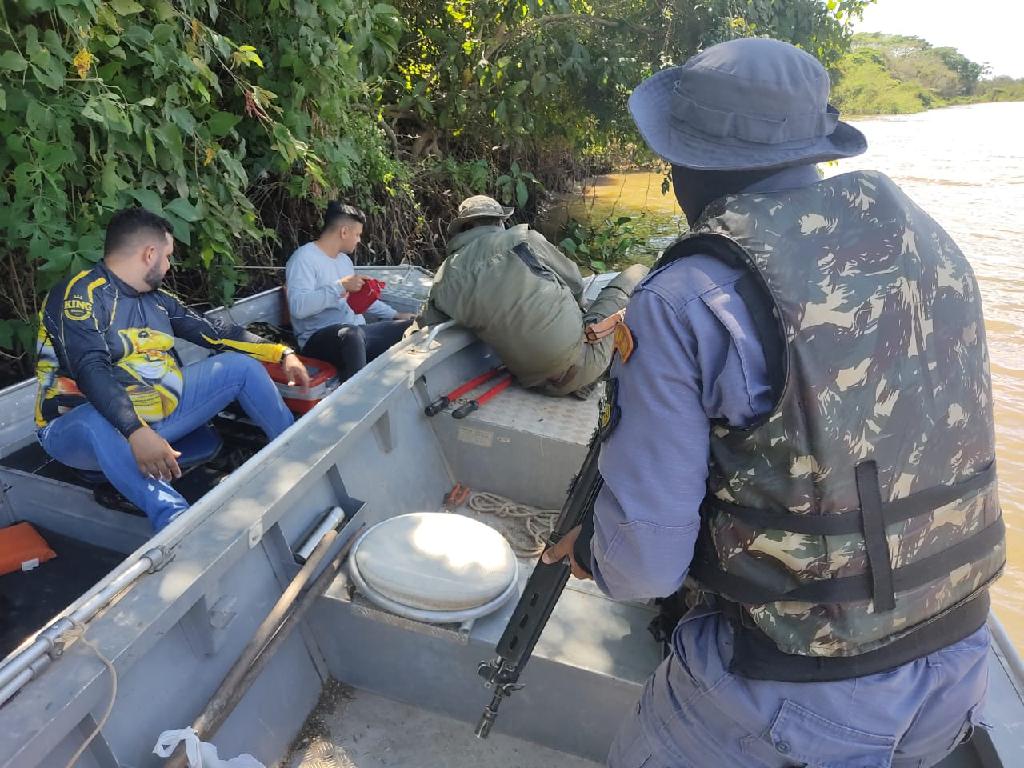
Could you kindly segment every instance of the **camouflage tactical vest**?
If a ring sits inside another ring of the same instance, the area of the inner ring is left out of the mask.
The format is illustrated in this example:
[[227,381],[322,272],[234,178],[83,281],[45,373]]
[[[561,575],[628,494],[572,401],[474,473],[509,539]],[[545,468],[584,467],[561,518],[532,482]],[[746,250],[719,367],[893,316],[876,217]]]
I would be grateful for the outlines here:
[[787,680],[817,680],[853,677],[891,668],[968,636],[986,620],[989,585],[1004,565],[1004,530],[997,495],[989,366],[980,299],[972,269],[949,235],[883,174],[858,171],[800,189],[733,196],[712,203],[693,230],[666,258],[709,251],[743,262],[774,301],[765,316],[785,364],[774,411],[746,429],[720,424],[712,427],[708,492],[702,509],[703,527],[691,573],[705,589],[724,597],[736,631],[734,670],[752,677]]

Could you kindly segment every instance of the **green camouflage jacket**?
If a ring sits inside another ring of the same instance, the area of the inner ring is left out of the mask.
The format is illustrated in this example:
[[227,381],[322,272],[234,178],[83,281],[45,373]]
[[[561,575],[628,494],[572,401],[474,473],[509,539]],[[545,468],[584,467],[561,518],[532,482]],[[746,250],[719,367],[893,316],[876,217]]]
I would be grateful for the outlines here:
[[573,364],[582,342],[583,318],[580,303],[583,287],[578,267],[540,234],[522,224],[508,229],[497,227],[479,227],[459,233],[448,244],[448,256],[437,272],[420,323],[424,325],[436,324],[450,318],[467,328],[492,347],[523,386],[530,387],[562,374]]

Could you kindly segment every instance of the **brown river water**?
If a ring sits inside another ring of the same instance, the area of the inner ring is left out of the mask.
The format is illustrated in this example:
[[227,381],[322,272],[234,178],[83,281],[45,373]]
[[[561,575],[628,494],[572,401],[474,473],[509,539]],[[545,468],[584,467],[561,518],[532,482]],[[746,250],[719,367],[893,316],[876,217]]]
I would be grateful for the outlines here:
[[[1004,576],[993,588],[994,609],[1020,650],[1024,652],[1024,253],[1024,110],[1024,103],[999,103],[950,108],[915,115],[874,118],[852,122],[867,135],[870,150],[862,156],[822,167],[826,176],[861,169],[875,169],[890,175],[915,201],[933,215],[961,246],[975,269],[983,296],[994,392],[1000,491],[1008,532],[1008,562]],[[629,173],[602,177],[568,208],[573,216],[597,221],[626,215],[641,216],[636,225],[656,248],[664,247],[684,226],[672,193],[661,195],[662,174]]]

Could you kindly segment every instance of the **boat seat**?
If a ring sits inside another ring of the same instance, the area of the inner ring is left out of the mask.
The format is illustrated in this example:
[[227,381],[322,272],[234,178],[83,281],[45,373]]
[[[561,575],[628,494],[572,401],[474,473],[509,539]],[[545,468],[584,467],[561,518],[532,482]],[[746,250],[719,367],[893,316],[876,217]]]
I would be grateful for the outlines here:
[[[182,454],[178,460],[179,467],[183,471],[206,463],[216,457],[223,445],[223,441],[214,427],[208,423],[180,439],[175,441],[173,447]],[[107,483],[107,479],[103,471],[74,469],[81,479],[91,485],[98,485]]]
[[[587,446],[597,423],[599,404],[604,390],[603,386],[596,387],[584,401],[574,396],[554,397],[514,384],[465,419],[466,423],[474,422],[573,444]],[[488,383],[481,390],[487,389]]]
[[[486,490],[527,505],[543,509],[559,509],[565,497],[566,479],[578,471],[597,424],[600,399],[604,388],[599,386],[584,401],[574,397],[552,397],[514,384],[463,419],[456,419],[445,413],[431,419],[432,426],[445,445],[454,480],[478,490]],[[479,395],[488,388],[488,382],[467,396]]]

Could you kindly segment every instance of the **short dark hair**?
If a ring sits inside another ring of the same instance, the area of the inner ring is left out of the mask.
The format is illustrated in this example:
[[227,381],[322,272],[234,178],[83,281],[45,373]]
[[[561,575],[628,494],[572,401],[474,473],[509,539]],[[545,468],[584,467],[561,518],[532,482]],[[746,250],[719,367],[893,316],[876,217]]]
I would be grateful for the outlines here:
[[157,237],[167,234],[173,234],[172,226],[167,219],[141,207],[133,207],[117,211],[110,220],[106,229],[104,247],[104,256],[109,256],[125,248],[133,239],[142,234]]
[[365,225],[366,219],[365,215],[361,210],[354,206],[334,201],[329,204],[325,213],[323,226],[321,231],[321,235],[330,230],[340,225],[354,222]]

